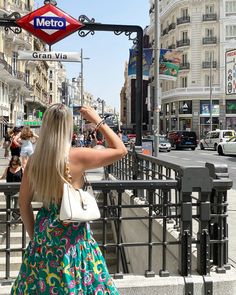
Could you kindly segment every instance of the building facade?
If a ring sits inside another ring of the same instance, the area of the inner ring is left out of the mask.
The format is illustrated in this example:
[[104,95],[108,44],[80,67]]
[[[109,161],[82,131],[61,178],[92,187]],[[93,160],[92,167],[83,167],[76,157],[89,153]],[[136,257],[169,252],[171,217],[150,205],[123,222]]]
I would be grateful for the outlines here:
[[[181,60],[180,69],[177,81],[160,80],[162,110],[160,114],[160,129],[165,133],[171,130],[181,130],[190,129],[196,131],[200,137],[210,130],[212,117],[212,129],[236,129],[236,97],[233,95],[228,97],[225,93],[225,55],[226,51],[236,47],[236,0],[226,0],[161,0],[159,2],[160,32],[159,47],[167,49],[174,49],[181,52]],[[150,24],[149,28],[150,44],[155,39],[154,30],[155,26],[154,19],[154,0],[150,0]],[[150,75],[153,76],[153,68]]]

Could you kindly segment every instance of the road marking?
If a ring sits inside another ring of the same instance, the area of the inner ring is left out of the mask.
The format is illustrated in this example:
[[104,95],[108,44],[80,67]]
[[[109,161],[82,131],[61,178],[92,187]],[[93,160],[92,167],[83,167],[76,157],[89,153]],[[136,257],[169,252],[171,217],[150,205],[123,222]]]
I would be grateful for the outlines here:
[[236,167],[230,167],[228,168],[236,170]]
[[191,159],[187,158],[182,158],[180,159],[189,161]]
[[202,163],[206,163],[206,161],[197,161],[195,162]]
[[[210,155],[213,155],[209,153],[200,153],[201,155],[207,155],[208,157]],[[213,154],[214,155],[214,154]]]
[[174,156],[172,156],[168,154],[168,157],[173,158],[178,158],[180,157]]

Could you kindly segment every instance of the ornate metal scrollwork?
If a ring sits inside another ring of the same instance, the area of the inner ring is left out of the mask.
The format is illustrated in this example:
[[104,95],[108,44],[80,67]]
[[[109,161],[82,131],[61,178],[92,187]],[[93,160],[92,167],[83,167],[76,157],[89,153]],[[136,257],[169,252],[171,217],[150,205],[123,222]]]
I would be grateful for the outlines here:
[[[93,18],[89,19],[86,15],[80,15],[78,19],[81,23],[85,24],[88,23],[95,23],[95,19]],[[94,35],[95,33],[92,29],[91,31],[87,31],[85,32],[82,28],[80,31],[79,29],[78,35],[81,37],[85,37],[89,34]]]
[[133,43],[134,45],[138,44],[138,40],[137,37],[131,37],[131,35],[135,32],[123,31],[114,31],[114,34],[117,35],[121,35],[123,33],[130,38],[128,39],[134,42]]
[[78,20],[82,23],[95,23],[95,19],[93,18],[89,19],[86,15],[80,15]]
[[[20,13],[16,12],[14,12],[9,15],[5,14],[3,16],[4,20],[5,19],[10,21],[8,22],[16,20],[20,18],[21,18],[21,17]],[[16,34],[20,34],[22,32],[22,28],[18,27],[13,27],[13,28],[9,26],[5,26],[4,30],[7,32],[10,30],[14,33]]]

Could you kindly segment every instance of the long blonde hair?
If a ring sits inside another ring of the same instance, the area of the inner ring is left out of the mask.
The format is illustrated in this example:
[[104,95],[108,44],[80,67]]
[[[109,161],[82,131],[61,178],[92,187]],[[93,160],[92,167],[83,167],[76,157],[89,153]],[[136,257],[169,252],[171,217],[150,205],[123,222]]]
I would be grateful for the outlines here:
[[53,202],[58,204],[61,199],[63,190],[63,184],[65,181],[65,174],[66,162],[68,158],[69,148],[70,150],[73,127],[73,117],[71,112],[64,104],[54,104],[49,107],[44,114],[42,125],[40,131],[39,138],[34,153],[30,159],[29,164],[27,168],[28,172],[28,177],[32,190],[34,193],[34,200],[42,202],[45,207],[49,207]]

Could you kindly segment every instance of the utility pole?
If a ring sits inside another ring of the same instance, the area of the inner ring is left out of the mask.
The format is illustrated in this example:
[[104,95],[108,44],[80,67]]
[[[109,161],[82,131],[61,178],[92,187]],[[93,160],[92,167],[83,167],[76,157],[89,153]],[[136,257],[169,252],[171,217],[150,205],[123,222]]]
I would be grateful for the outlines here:
[[210,131],[212,131],[212,118],[213,120],[212,115],[212,52],[210,52],[210,75],[209,79],[210,93]]
[[158,136],[160,132],[159,128],[160,120],[160,104],[159,97],[160,93],[159,72],[159,50],[160,28],[159,7],[159,0],[155,0],[155,4],[154,11],[155,14],[154,19],[154,30],[155,34],[154,43],[154,92],[153,109],[154,131],[154,156],[157,157],[159,152],[159,136]]
[[[84,104],[84,100],[83,85],[83,50],[81,47],[81,52],[80,56],[81,60],[81,86],[80,84],[81,88],[81,106],[85,105]],[[81,134],[83,134],[83,118],[81,115]]]
[[[86,60],[91,59],[88,57],[83,57],[83,50],[81,47],[81,52],[80,56],[81,60],[81,75],[80,73],[81,81],[80,87],[81,95],[81,106],[85,105],[84,104],[84,80],[83,65],[83,61]],[[83,119],[81,115],[81,134],[83,134]]]

